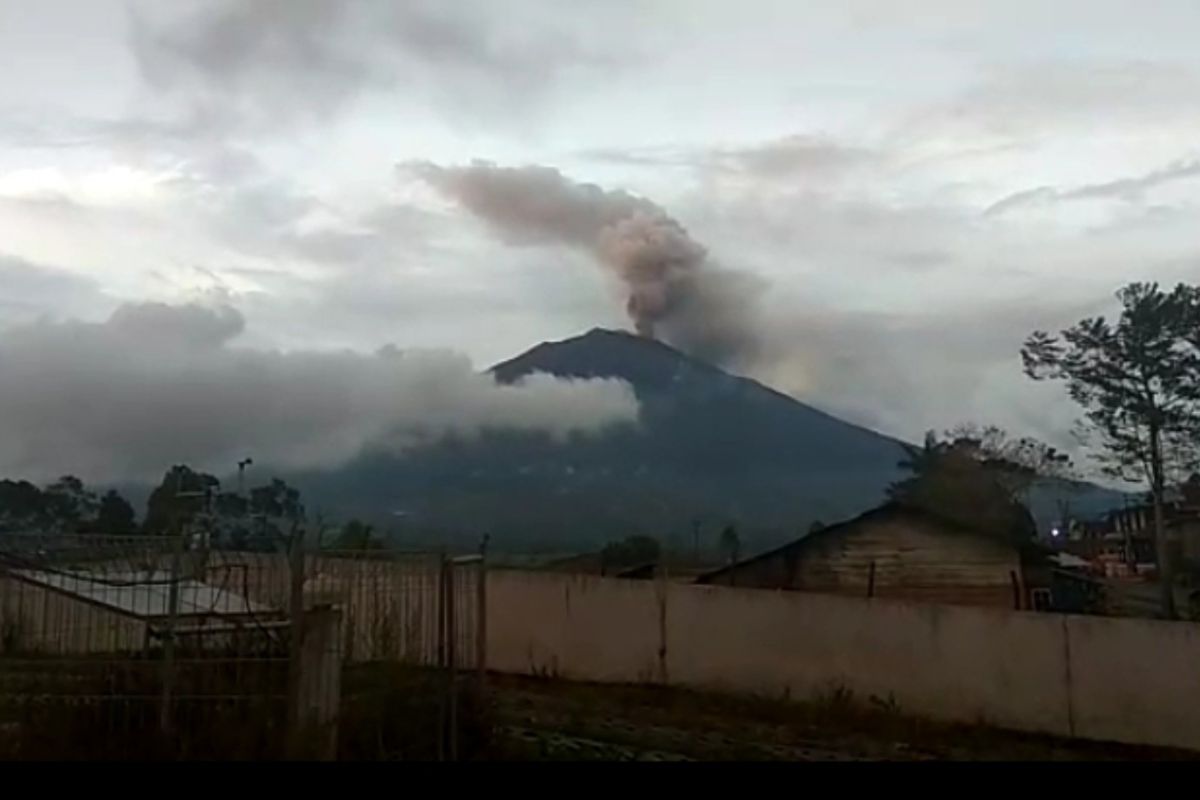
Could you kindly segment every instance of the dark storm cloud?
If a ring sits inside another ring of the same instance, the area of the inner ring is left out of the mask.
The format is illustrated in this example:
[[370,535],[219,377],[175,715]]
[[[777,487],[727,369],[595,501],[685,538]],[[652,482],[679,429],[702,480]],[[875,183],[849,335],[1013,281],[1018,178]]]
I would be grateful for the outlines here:
[[637,407],[629,386],[616,380],[570,381],[537,374],[517,386],[502,386],[474,370],[467,358],[446,352],[402,351],[389,347],[375,353],[254,350],[233,345],[245,323],[234,309],[148,304],[122,306],[105,323],[43,322],[11,328],[0,335],[0,416],[8,433],[0,439],[0,473],[42,478],[67,472],[110,479],[151,477],[170,464],[183,461],[215,470],[250,452],[265,463],[295,467],[332,466],[354,456],[367,446],[397,449],[452,431],[468,434],[490,427],[551,432],[589,431],[636,419]]

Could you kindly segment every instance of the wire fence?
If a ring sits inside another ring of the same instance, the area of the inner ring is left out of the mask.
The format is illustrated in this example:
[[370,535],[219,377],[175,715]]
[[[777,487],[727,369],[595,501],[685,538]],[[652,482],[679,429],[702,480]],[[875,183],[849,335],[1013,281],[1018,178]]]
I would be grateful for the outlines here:
[[[0,756],[15,758],[228,758],[274,758],[299,753],[336,756],[339,709],[347,698],[361,703],[366,693],[390,690],[396,666],[430,671],[435,676],[418,690],[436,696],[427,748],[398,748],[443,759],[458,756],[460,703],[468,679],[470,692],[481,688],[485,649],[484,561],[481,556],[453,559],[440,554],[379,551],[306,553],[300,546],[268,553],[200,549],[183,537],[116,537],[85,535],[0,534]],[[371,684],[342,680],[342,671],[373,668]],[[296,744],[307,736],[320,744],[307,751]],[[347,740],[368,739],[352,731]]]

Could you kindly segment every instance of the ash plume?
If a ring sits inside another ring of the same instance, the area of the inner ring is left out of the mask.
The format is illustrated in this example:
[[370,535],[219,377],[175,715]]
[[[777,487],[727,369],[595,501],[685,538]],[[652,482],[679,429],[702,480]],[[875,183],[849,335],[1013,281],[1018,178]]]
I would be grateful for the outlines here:
[[426,162],[406,165],[407,169],[487,223],[503,240],[515,245],[564,244],[586,251],[623,284],[626,311],[638,332],[645,336],[662,338],[694,354],[723,362],[738,360],[754,349],[748,311],[758,287],[750,277],[713,266],[706,248],[690,236],[684,226],[651,201],[620,190],[607,190],[592,184],[572,182],[555,168],[541,166],[505,167],[477,160],[468,166],[442,166]]

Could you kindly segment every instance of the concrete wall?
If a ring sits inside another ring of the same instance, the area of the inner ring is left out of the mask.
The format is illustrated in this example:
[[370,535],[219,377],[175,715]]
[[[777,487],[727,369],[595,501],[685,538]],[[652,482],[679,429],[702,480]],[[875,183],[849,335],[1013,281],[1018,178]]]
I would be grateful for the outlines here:
[[810,594],[528,572],[493,571],[488,580],[488,663],[497,671],[612,682],[660,682],[806,699],[841,685],[861,696],[891,697],[906,712],[950,721],[985,722],[1022,731],[1200,749],[1200,626],[1190,623],[1069,616]]

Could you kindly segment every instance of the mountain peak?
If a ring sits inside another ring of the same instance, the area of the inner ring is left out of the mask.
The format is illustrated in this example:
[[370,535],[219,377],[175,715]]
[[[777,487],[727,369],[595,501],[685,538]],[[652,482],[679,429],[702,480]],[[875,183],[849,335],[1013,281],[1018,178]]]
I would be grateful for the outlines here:
[[717,367],[693,358],[663,342],[631,332],[596,327],[581,335],[558,341],[542,343],[514,358],[496,365],[489,370],[499,382],[510,383],[533,372],[546,372],[563,377],[587,378],[600,377],[615,377],[624,379],[638,387],[658,385],[670,380],[681,371],[695,371],[724,375]]

